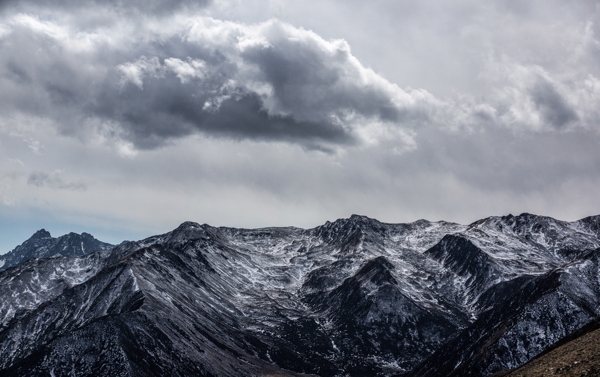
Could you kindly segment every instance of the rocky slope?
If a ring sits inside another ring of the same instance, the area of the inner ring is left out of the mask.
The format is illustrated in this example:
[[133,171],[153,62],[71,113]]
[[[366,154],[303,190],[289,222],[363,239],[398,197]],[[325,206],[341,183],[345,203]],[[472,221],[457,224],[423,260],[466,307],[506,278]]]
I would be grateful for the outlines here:
[[81,256],[96,251],[110,249],[113,245],[97,240],[91,235],[85,232],[81,234],[71,233],[54,239],[49,232],[44,229],[38,231],[22,244],[4,255],[0,255],[0,271],[16,266],[33,258],[49,258],[61,256],[70,256],[74,257]]
[[567,223],[546,217],[525,215],[486,218],[467,226],[444,222],[417,221],[409,224],[386,224],[360,215],[327,223],[314,229],[283,228],[247,229],[218,228],[189,222],[168,233],[76,258],[33,259],[0,274],[0,374],[4,376],[74,375],[157,376],[292,376],[303,375],[336,376],[483,376],[520,366],[565,336],[599,317],[600,216]]
[[578,331],[559,342],[549,350],[516,370],[510,371],[503,371],[495,373],[492,377],[550,377],[554,376],[571,377],[592,377],[600,375],[600,324],[596,322]]

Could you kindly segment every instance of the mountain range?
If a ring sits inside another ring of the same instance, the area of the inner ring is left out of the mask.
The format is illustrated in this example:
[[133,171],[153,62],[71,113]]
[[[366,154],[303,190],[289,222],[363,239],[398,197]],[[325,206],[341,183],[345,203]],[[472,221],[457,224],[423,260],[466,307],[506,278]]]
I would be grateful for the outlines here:
[[0,274],[0,376],[308,376],[487,376],[520,367],[565,338],[596,322],[600,314],[600,215],[570,222],[528,214],[516,216],[489,217],[467,225],[422,220],[405,224],[387,224],[367,217],[354,215],[310,229],[291,228],[236,229],[185,222],[171,232],[112,247],[86,234],[62,236],[82,243],[58,241],[43,230],[2,258],[6,266]]

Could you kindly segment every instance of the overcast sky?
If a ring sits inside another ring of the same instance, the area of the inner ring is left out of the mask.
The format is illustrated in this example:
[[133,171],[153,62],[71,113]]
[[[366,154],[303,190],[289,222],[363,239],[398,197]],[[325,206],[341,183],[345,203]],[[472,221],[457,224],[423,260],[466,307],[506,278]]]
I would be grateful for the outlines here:
[[356,213],[391,222],[408,222],[423,218],[468,223],[486,216],[528,212],[570,221],[600,212],[600,5],[599,1],[530,0],[421,0],[211,0],[107,0],[1,0],[0,5],[0,253],[8,251],[42,227],[55,235],[86,231],[112,243],[168,231],[187,220],[219,226],[247,227],[288,226],[311,227]]

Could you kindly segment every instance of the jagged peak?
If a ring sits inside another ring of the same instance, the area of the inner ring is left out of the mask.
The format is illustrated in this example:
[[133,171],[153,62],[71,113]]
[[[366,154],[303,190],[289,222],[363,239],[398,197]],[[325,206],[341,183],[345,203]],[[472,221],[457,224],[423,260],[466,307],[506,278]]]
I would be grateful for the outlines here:
[[182,223],[172,232],[183,231],[190,229],[195,229],[203,227],[199,223],[191,221],[186,221]]
[[[432,222],[426,219],[419,219],[411,223],[412,225],[421,226],[426,226],[431,224]],[[449,223],[445,221],[444,221],[440,221],[440,223]]]
[[81,234],[74,232],[70,232],[57,238],[61,242],[73,240],[73,239],[77,241],[83,240],[84,241],[98,241],[93,235],[89,233],[83,232]]
[[31,239],[37,239],[52,238],[51,233],[46,230],[42,228],[33,234],[30,238]]
[[350,227],[355,226],[363,226],[380,225],[384,224],[375,219],[362,215],[353,214],[347,218],[340,218],[332,222],[328,221],[318,228],[335,228],[339,227],[342,228],[350,226]]
[[537,222],[542,221],[553,221],[555,222],[559,221],[561,221],[556,219],[549,216],[540,215],[532,214],[527,212],[523,212],[517,216],[513,216],[513,218],[517,221]]
[[[372,221],[375,219],[369,218],[370,217],[364,215],[352,214],[349,219],[349,220],[358,221]],[[375,221],[377,221],[376,219]]]
[[216,229],[206,224],[201,224],[194,222],[190,221],[186,221],[179,226],[175,229],[166,235],[168,240],[167,243],[173,246],[180,245],[192,240],[203,239],[209,239],[214,236],[216,236],[216,232],[219,232]]
[[81,235],[82,238],[90,239],[91,237],[92,239],[95,238],[92,234],[86,232],[82,232]]
[[316,234],[326,240],[344,241],[350,238],[356,237],[358,234],[367,232],[376,229],[381,230],[384,228],[384,224],[374,219],[372,219],[366,216],[356,215],[352,215],[351,217],[338,219],[333,222],[328,221],[324,224],[315,228]]
[[530,230],[529,228],[536,226],[551,226],[554,224],[567,224],[563,221],[561,221],[548,216],[537,215],[525,212],[524,212],[516,216],[510,214],[502,216],[491,216],[476,221],[468,225],[468,229],[479,228],[489,228],[501,231],[510,230],[517,233]]

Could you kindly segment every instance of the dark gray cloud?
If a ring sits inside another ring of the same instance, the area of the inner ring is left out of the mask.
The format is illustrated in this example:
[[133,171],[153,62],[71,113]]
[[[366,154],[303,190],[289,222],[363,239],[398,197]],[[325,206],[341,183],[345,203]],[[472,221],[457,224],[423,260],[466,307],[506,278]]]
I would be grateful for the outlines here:
[[[78,32],[55,23],[19,14],[10,20],[9,29],[0,40],[0,48],[7,53],[0,61],[0,78],[8,90],[0,92],[6,111],[18,110],[54,120],[62,134],[79,135],[90,122],[109,136],[123,139],[142,149],[152,149],[174,139],[200,132],[210,136],[296,143],[310,149],[328,150],[337,145],[359,144],[365,140],[365,129],[375,122],[386,127],[411,127],[430,118],[436,100],[425,91],[407,92],[362,66],[344,41],[325,41],[314,33],[275,21],[251,26],[202,18],[173,25],[173,30],[141,30],[132,36],[112,35],[99,36],[94,31]],[[116,26],[113,33],[121,33]]]
[[256,93],[240,90],[230,95],[221,101],[217,109],[205,110],[204,105],[209,98],[201,93],[195,94],[195,88],[183,87],[173,79],[173,85],[166,84],[162,78],[159,82],[146,81],[143,92],[136,87],[131,87],[118,93],[112,92],[113,101],[108,100],[99,107],[92,107],[93,114],[119,122],[123,131],[122,136],[142,149],[149,149],[162,145],[166,141],[199,132],[214,136],[236,139],[283,141],[300,144],[306,147],[319,149],[326,148],[323,144],[351,144],[355,142],[354,137],[341,126],[323,122],[298,121],[291,116],[269,114],[264,108],[262,99]]
[[544,122],[556,128],[560,129],[572,122],[578,121],[579,118],[574,108],[568,104],[566,99],[561,95],[552,83],[540,77],[532,87],[530,93],[532,99],[535,104],[536,108],[542,116]]
[[391,122],[400,122],[407,111],[396,104],[388,91],[381,90],[377,83],[366,83],[361,86],[355,84],[363,78],[360,71],[348,72],[348,68],[353,68],[350,62],[352,58],[349,47],[342,42],[331,52],[324,52],[317,38],[307,38],[299,42],[290,38],[283,25],[274,24],[267,30],[272,44],[266,45],[257,43],[244,48],[241,55],[248,63],[255,65],[260,72],[258,76],[261,80],[271,85],[278,106],[282,111],[298,114],[305,118],[326,118],[331,109],[353,112]]

